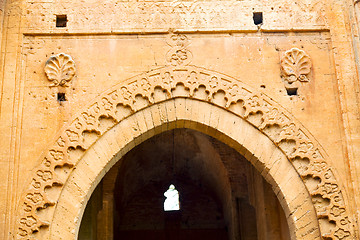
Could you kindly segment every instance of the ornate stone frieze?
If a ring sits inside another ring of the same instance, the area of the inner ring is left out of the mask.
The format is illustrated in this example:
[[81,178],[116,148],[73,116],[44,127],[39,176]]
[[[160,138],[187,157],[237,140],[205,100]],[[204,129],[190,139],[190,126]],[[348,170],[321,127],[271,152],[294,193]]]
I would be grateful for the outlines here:
[[[329,165],[326,154],[322,149],[320,145],[293,116],[270,98],[263,94],[255,91],[240,81],[212,71],[193,66],[184,66],[176,67],[171,66],[147,72],[117,85],[94,100],[85,110],[81,112],[68,124],[41,158],[41,164],[36,167],[21,200],[19,217],[17,223],[17,239],[32,239],[32,233],[39,231],[47,231],[50,222],[39,216],[47,216],[51,220],[51,213],[56,205],[56,201],[73,168],[93,143],[111,128],[133,113],[150,105],[171,99],[184,97],[208,102],[230,111],[251,124],[270,139],[287,157],[302,178],[311,197],[318,216],[320,229],[323,239],[354,239],[353,227],[354,223],[347,209],[342,186],[338,182],[333,171]],[[178,36],[172,40],[181,47],[185,39]],[[296,77],[307,72],[302,70],[293,70]],[[290,66],[286,73],[292,73]],[[289,64],[290,60],[283,61]]]
[[301,82],[309,82],[309,75],[311,71],[312,66],[310,57],[302,50],[295,48],[293,48],[285,52],[281,60],[281,67],[282,77],[284,81],[285,87],[287,90],[298,89]]
[[232,0],[228,1],[134,1],[118,1],[112,0],[99,4],[95,1],[83,1],[75,0],[64,3],[56,1],[30,1],[26,3],[26,30],[32,32],[41,31],[45,29],[56,29],[54,22],[54,16],[60,12],[67,14],[69,21],[66,32],[95,32],[99,30],[103,32],[110,32],[163,31],[172,28],[190,31],[195,30],[222,30],[250,30],[257,31],[258,29],[253,20],[254,6],[256,11],[263,12],[264,20],[262,28],[267,29],[326,29],[325,7],[323,1],[309,0],[287,1],[260,1],[256,2],[247,0],[241,1]]
[[72,56],[62,53],[58,54],[50,57],[46,62],[44,70],[46,75],[48,79],[52,84],[51,86],[67,86],[70,81],[72,80],[75,75],[76,72],[75,63],[71,57]]

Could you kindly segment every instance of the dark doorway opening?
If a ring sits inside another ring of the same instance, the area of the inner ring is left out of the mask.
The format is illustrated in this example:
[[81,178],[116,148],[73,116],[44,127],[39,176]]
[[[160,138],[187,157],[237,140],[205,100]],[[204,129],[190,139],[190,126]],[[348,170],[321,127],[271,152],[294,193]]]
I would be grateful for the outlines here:
[[[185,239],[248,240],[263,239],[264,235],[269,240],[290,240],[289,233],[285,215],[271,187],[245,158],[227,145],[209,136],[190,129],[177,129],[164,132],[151,138],[134,148],[115,164],[99,184],[88,203],[82,222],[79,234],[79,239],[121,239],[128,240],[133,239],[180,240]],[[164,211],[165,193],[171,184],[175,185],[179,195],[179,210]]]

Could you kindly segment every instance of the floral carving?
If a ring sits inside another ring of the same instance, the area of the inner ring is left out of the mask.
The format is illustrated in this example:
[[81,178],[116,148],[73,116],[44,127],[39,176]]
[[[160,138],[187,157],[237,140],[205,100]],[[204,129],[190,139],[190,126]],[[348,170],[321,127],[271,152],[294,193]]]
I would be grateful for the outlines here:
[[307,75],[310,73],[311,67],[311,61],[309,56],[302,50],[295,48],[293,48],[285,52],[284,56],[281,61],[283,74],[287,77],[289,82],[293,82],[297,80],[305,82],[308,81]]
[[42,201],[43,198],[41,194],[39,193],[35,193],[33,194],[29,193],[26,198],[36,204]]
[[19,233],[18,234],[23,237],[24,237],[29,233],[27,231],[21,228],[19,228],[18,231]]
[[38,189],[41,187],[41,183],[35,179],[33,179],[32,184],[33,188]]
[[48,79],[48,80],[52,82],[52,86],[67,86],[68,82],[70,82],[75,75],[76,72],[75,63],[72,59],[71,56],[63,53],[60,53],[49,58],[46,63],[45,66],[45,72]]
[[129,91],[127,87],[125,87],[125,86],[121,88],[121,95],[125,98],[123,99],[129,100],[131,96],[131,92]]
[[282,76],[284,80],[286,89],[296,89],[300,86],[300,82],[308,82],[309,80],[308,76],[311,71],[311,60],[309,56],[302,50],[296,48],[292,48],[284,53],[284,55],[281,60],[281,66]]
[[37,170],[37,174],[43,181],[47,181],[51,179],[52,179],[52,173],[49,171],[43,171],[39,170],[38,172]]
[[149,82],[148,83],[148,79],[144,78],[142,78],[139,83],[139,86],[137,87],[141,87],[144,91],[148,91],[149,90],[151,86]]
[[327,167],[325,162],[314,162],[313,165],[313,171],[317,172],[315,173],[320,173],[324,171],[326,168]]
[[269,125],[278,124],[280,121],[284,126],[287,120],[285,116],[276,108],[273,108],[269,110],[265,116],[263,116],[263,122],[260,126],[259,128],[262,129]]
[[167,53],[167,58],[166,58],[169,63],[174,66],[184,65],[188,64],[191,60],[192,55],[190,51],[186,48],[188,44],[188,39],[185,35],[181,34],[174,34],[169,36],[168,44],[173,48]]
[[337,206],[333,206],[331,209],[331,214],[336,217],[337,217],[345,212],[345,209],[341,208]]
[[67,130],[66,133],[69,138],[70,141],[72,142],[76,142],[78,139],[79,138],[78,133],[75,133],[77,132],[71,130]]
[[63,153],[61,151],[51,150],[49,152],[51,156],[52,156],[55,161],[62,161],[63,159]]
[[87,112],[83,112],[82,115],[84,119],[85,122],[90,125],[95,125],[96,121],[96,120],[95,116]]
[[29,227],[30,227],[34,226],[37,222],[35,218],[31,216],[27,216],[29,217],[23,218],[20,220],[21,224],[25,225]]
[[171,34],[168,40],[168,44],[173,47],[176,46],[182,48],[186,46],[187,46],[189,40],[188,39],[186,35],[180,34]]
[[209,82],[209,86],[212,88],[216,88],[218,85],[218,81],[217,77],[214,76],[210,78]]
[[25,212],[30,212],[32,209],[32,207],[26,203],[24,203],[24,208],[23,208]]
[[184,49],[179,49],[177,50],[171,54],[169,61],[171,64],[175,66],[183,64],[189,57],[190,54],[188,50]]
[[344,230],[340,228],[340,229],[337,230],[334,235],[339,239],[344,239],[350,235],[351,234],[347,231],[344,231]]
[[330,194],[335,193],[338,189],[338,185],[336,184],[329,183],[325,183],[323,186],[323,189],[324,193]]
[[65,142],[63,138],[60,136],[57,142],[58,146],[60,147],[64,147],[65,146]]

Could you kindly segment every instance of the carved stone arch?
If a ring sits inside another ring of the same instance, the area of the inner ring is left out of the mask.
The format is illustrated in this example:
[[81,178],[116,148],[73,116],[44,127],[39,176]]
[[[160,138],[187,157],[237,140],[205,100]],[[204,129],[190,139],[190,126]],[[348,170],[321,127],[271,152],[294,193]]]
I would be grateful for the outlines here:
[[[87,197],[101,177],[114,162],[119,157],[147,138],[168,129],[184,126],[212,135],[230,145],[231,139],[233,147],[246,156],[272,185],[275,191],[283,195],[284,201],[280,201],[289,216],[289,224],[293,233],[292,239],[320,239],[320,235],[327,239],[354,239],[353,224],[348,214],[342,188],[327,161],[327,156],[321,146],[293,116],[263,93],[254,91],[243,83],[225,75],[193,66],[180,67],[182,68],[167,67],[150,71],[121,83],[101,95],[84,111],[77,115],[71,123],[65,127],[55,142],[42,157],[42,161],[33,174],[30,184],[21,201],[17,233],[18,239],[30,239],[34,233],[42,238],[61,239],[60,235],[56,235],[59,229],[65,230],[60,234],[70,231],[72,237],[76,236],[76,222],[80,218],[66,218],[71,212],[80,214]],[[250,141],[244,129],[257,133],[267,144],[275,149],[268,152],[266,147],[254,148],[258,141]],[[286,180],[301,180],[299,187],[303,189],[294,197],[294,188],[289,186],[289,181],[279,181],[278,177],[290,177]],[[126,145],[116,144],[111,145],[106,136],[113,134],[121,128],[121,134],[116,134]],[[98,169],[93,173],[79,174],[86,165]],[[86,162],[91,151],[100,161]],[[71,229],[57,228],[56,224],[64,224],[66,221]],[[75,185],[83,195],[68,191],[74,190]],[[285,164],[292,167],[282,171],[280,167]],[[243,142],[232,135],[239,132]],[[303,222],[307,213],[312,222]],[[224,134],[211,134],[216,129]],[[65,193],[74,198],[64,199]],[[248,127],[240,128],[236,123],[240,124]],[[270,161],[271,165],[266,165],[265,161]],[[153,124],[152,128],[146,124]],[[89,174],[94,176],[88,179]]]
[[136,146],[159,133],[177,128],[186,128],[195,130],[211,136],[223,142],[232,147],[248,159],[272,186],[282,205],[288,220],[292,239],[321,239],[315,210],[310,196],[301,178],[281,150],[266,136],[260,132],[250,124],[232,113],[212,104],[194,99],[187,99],[179,97],[154,104],[138,111],[122,121],[102,136],[92,145],[78,162],[64,186],[61,194],[57,201],[57,209],[54,214],[50,231],[50,239],[77,239],[78,231],[86,204],[80,204],[74,207],[74,203],[86,203],[96,186],[101,180],[109,169],[129,151]]

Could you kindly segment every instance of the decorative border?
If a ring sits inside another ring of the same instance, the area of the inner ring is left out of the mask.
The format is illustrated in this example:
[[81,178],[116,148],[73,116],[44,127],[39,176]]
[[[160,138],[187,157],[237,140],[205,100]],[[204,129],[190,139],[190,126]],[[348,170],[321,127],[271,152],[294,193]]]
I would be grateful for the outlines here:
[[[108,1],[101,4],[91,1],[69,1],[65,3],[61,1],[55,1],[47,2],[34,0],[25,2],[24,27],[27,33],[47,33],[51,32],[74,33],[105,32],[109,33],[120,32],[163,32],[169,29],[196,30],[203,30],[210,31],[223,30],[235,31],[239,30],[252,31],[257,31],[258,27],[253,23],[253,11],[264,13],[263,29],[274,30],[304,29],[321,31],[328,29],[325,2],[313,0],[283,1],[262,1],[256,4],[250,0],[237,1],[233,0],[187,1],[173,1],[169,0],[161,1],[156,0],[152,1],[145,0],[133,1]],[[54,22],[55,14],[66,13],[69,21],[66,28],[56,28]]]
[[[262,93],[252,90],[242,82],[221,74],[194,66],[174,67],[170,66],[142,74],[115,86],[108,91],[102,94],[84,111],[77,115],[73,121],[65,127],[55,142],[42,157],[41,163],[35,170],[31,178],[31,183],[25,193],[21,203],[20,216],[18,221],[17,234],[17,239],[28,239],[33,237],[32,233],[40,231],[47,231],[43,228],[51,224],[41,220],[37,211],[48,211],[55,206],[56,202],[49,200],[46,191],[50,189],[54,192],[60,193],[63,185],[67,180],[73,167],[89,147],[108,130],[125,118],[135,112],[148,106],[171,98],[182,97],[196,99],[209,102],[232,112],[250,123],[275,143],[284,153],[302,178],[311,196],[319,221],[320,230],[324,239],[354,239],[353,227],[345,203],[341,187],[335,178],[334,173],[325,159],[326,154],[319,144],[295,118],[278,104]],[[55,169],[70,168],[62,177],[58,176]],[[80,150],[81,154],[74,160],[72,152]],[[95,133],[98,137],[93,140],[89,133]]]

